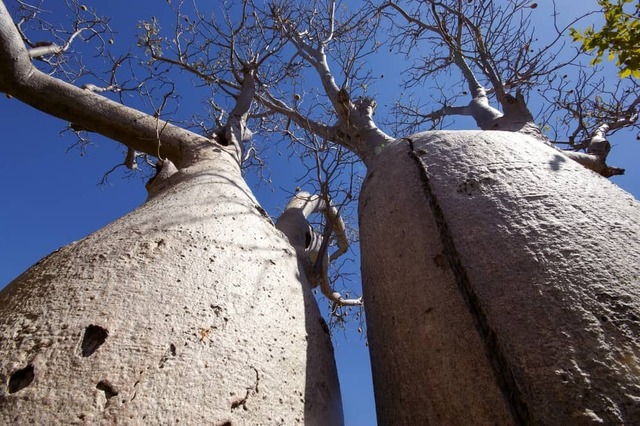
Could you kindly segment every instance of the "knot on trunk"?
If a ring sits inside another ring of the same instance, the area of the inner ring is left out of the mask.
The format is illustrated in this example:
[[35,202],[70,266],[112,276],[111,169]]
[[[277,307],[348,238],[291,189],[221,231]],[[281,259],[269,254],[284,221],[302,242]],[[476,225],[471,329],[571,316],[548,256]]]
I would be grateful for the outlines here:
[[152,198],[165,189],[170,186],[169,178],[179,171],[171,161],[164,159],[166,160],[159,160],[156,164],[156,174],[146,185],[148,195],[147,200]]

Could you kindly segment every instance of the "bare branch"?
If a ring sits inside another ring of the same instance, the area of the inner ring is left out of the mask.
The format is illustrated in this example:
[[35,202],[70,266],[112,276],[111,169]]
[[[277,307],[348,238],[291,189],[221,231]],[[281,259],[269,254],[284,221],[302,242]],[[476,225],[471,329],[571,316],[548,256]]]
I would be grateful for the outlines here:
[[72,43],[74,39],[82,33],[86,29],[82,28],[73,33],[69,38],[66,43],[62,46],[58,46],[57,44],[53,43],[46,45],[35,47],[29,50],[29,56],[32,58],[39,58],[43,56],[50,55],[57,55],[64,52],[68,50]]
[[[431,52],[409,69],[408,86],[422,84],[426,79],[444,71],[452,64],[458,69],[467,85],[471,100],[467,106],[453,108],[447,99],[440,101],[445,107],[429,113],[421,113],[408,119],[438,122],[445,116],[451,114],[471,115],[481,129],[517,131],[530,134],[540,139],[545,140],[525,102],[524,90],[542,76],[553,72],[567,62],[551,66],[551,60],[556,56],[550,50],[558,41],[561,33],[537,54],[531,55],[530,43],[534,39],[528,29],[529,2],[517,0],[503,4],[483,0],[477,2],[418,0],[406,3],[407,7],[414,6],[411,11],[392,2],[385,2],[377,11],[395,22],[394,12],[407,23],[396,23],[391,44],[411,57],[418,43],[429,43],[430,48],[420,50]],[[495,97],[502,107],[502,112],[491,106],[490,97]],[[512,89],[517,89],[514,97],[507,92]],[[448,57],[441,53],[444,47],[448,50]]]
[[[578,71],[573,79],[563,78],[550,82],[549,87],[538,92],[548,105],[541,114],[544,126],[554,133],[557,139],[553,142],[560,145],[567,145],[574,151],[584,151],[597,156],[600,163],[604,165],[611,146],[607,139],[621,129],[626,128],[640,129],[638,121],[638,106],[640,105],[639,84],[631,79],[619,80],[611,87],[599,73],[598,68],[586,67]],[[565,134],[569,134],[567,139],[562,138]]]
[[[68,0],[64,2],[71,18],[68,23],[50,22],[46,19],[47,14],[43,2],[31,5],[21,0],[18,0],[15,14],[17,22],[16,27],[29,52],[32,59],[36,59],[42,71],[50,75],[61,78],[68,82],[73,82],[85,75],[91,75],[92,71],[83,65],[83,56],[78,54],[79,50],[72,48],[72,44],[80,45],[80,50],[87,42],[94,41],[91,46],[101,55],[107,55],[107,46],[113,43],[113,34],[109,26],[109,19],[98,16],[93,9],[81,4],[78,0]],[[28,35],[35,37],[38,41],[32,41]]]
[[[267,108],[275,112],[283,115],[295,123],[302,128],[306,129],[320,137],[330,140],[337,140],[338,138],[335,127],[325,125],[309,118],[298,111],[290,107],[284,102],[274,97],[269,93],[265,93],[256,95],[256,99]],[[355,150],[355,146],[349,147]]]
[[157,136],[158,122],[162,130],[162,156],[178,164],[189,160],[188,155],[194,149],[212,143],[208,139],[155,118],[132,108],[126,107],[94,93],[89,90],[84,90],[45,74],[35,68],[18,32],[4,4],[0,2],[0,90],[24,102],[49,114],[75,124],[87,130],[99,133],[124,144],[133,149],[153,155],[157,155],[158,143]]
[[562,151],[566,156],[577,162],[587,168],[605,177],[610,177],[624,174],[625,170],[623,169],[607,166],[600,156],[591,154],[571,151]]
[[330,9],[330,28],[327,37],[323,40],[319,40],[316,46],[312,46],[305,40],[305,36],[308,35],[308,31],[299,31],[294,27],[291,21],[284,20],[282,12],[274,6],[272,6],[272,16],[274,20],[283,31],[285,35],[293,44],[304,59],[314,67],[320,79],[326,94],[336,110],[340,108],[339,93],[340,89],[336,83],[332,73],[329,68],[325,50],[327,46],[333,38],[334,27],[335,1],[331,1]]
[[[373,114],[376,105],[373,99],[363,96],[356,99],[352,98],[353,89],[348,88],[348,82],[356,80],[356,61],[367,54],[363,46],[376,46],[368,37],[356,36],[349,38],[349,34],[364,34],[371,18],[355,14],[344,19],[337,26],[336,9],[336,1],[330,1],[326,11],[318,2],[308,6],[294,6],[293,2],[282,1],[271,6],[270,17],[274,23],[274,29],[293,45],[297,54],[315,71],[330,106],[322,106],[327,115],[335,117],[335,124],[328,125],[304,115],[297,109],[290,108],[267,88],[261,91],[261,103],[279,113],[284,114],[297,125],[333,142],[344,146],[357,153],[365,162],[376,155],[384,145],[394,140],[377,127],[373,119]],[[328,51],[333,42],[343,46],[344,50],[337,53],[346,53],[341,59],[343,66],[344,82],[339,86],[329,64]],[[325,22],[325,27],[315,21]]]

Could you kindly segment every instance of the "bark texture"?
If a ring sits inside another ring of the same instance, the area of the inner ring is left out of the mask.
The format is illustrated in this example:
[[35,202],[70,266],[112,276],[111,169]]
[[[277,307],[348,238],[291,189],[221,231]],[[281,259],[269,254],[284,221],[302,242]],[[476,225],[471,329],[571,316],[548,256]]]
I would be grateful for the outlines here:
[[535,139],[510,132],[429,132],[396,141],[371,162],[360,199],[360,225],[363,283],[379,423],[384,424],[604,424],[633,424],[640,416],[640,210],[640,204],[629,194]]
[[337,376],[329,334],[304,278],[300,276],[295,251],[265,215],[241,177],[236,160],[228,154],[213,147],[193,165],[170,176],[171,185],[157,193],[141,207],[103,229],[44,258],[0,292],[0,336],[0,424],[195,424],[220,425],[245,424],[343,424]]

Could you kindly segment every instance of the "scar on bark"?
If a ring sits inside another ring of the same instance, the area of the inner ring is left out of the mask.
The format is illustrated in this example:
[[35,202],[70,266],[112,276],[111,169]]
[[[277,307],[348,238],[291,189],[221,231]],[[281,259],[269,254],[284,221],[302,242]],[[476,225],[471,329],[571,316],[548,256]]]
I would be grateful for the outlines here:
[[511,366],[505,354],[504,349],[489,321],[476,292],[468,276],[465,266],[455,243],[455,239],[450,230],[446,215],[440,205],[436,194],[433,189],[428,168],[421,156],[421,150],[416,150],[414,142],[411,138],[402,138],[408,142],[409,149],[408,154],[415,163],[418,169],[425,197],[435,221],[443,251],[435,257],[434,261],[438,267],[448,266],[453,274],[460,294],[464,300],[476,328],[484,343],[485,353],[490,362],[496,379],[496,383],[500,389],[516,424],[531,424],[529,409],[520,389],[516,383]]
[[104,396],[106,400],[106,404],[104,408],[108,407],[111,401],[111,399],[119,395],[120,392],[107,380],[101,380],[96,384],[96,389],[104,393]]
[[[296,251],[298,258],[302,264],[305,275],[313,288],[320,286],[322,294],[337,305],[345,306],[362,305],[362,298],[352,299],[344,299],[340,293],[333,290],[328,280],[328,265],[347,251],[348,247],[345,224],[335,206],[329,201],[318,195],[313,195],[307,192],[299,192],[293,197],[276,223],[276,228],[285,234]],[[322,213],[326,219],[327,228],[324,233],[317,232],[310,224],[307,218],[313,213]],[[338,249],[333,253],[328,255],[328,242],[332,232],[336,236]]]

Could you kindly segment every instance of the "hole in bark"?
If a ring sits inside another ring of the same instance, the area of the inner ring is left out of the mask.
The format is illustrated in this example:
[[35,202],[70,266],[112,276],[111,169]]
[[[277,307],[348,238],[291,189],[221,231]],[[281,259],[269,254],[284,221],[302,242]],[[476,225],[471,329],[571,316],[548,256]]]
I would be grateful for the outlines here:
[[171,343],[168,349],[162,357],[158,366],[158,367],[162,369],[163,368],[170,357],[176,356],[176,346],[172,343]]
[[107,381],[105,380],[101,380],[96,386],[97,389],[103,391],[107,400],[111,399],[113,397],[118,395],[118,391]]
[[603,316],[600,317],[600,320],[603,322],[608,322],[608,317],[607,317],[603,315]]
[[91,356],[106,340],[108,336],[108,330],[96,325],[89,325],[85,330],[81,346],[82,356],[85,357]]
[[229,141],[226,137],[224,129],[217,129],[212,136],[215,141],[219,144],[223,146],[227,146],[229,145]]
[[35,376],[34,372],[34,368],[30,363],[28,366],[22,369],[18,370],[13,373],[9,379],[8,386],[8,392],[11,394],[19,391],[29,386],[33,381]]

